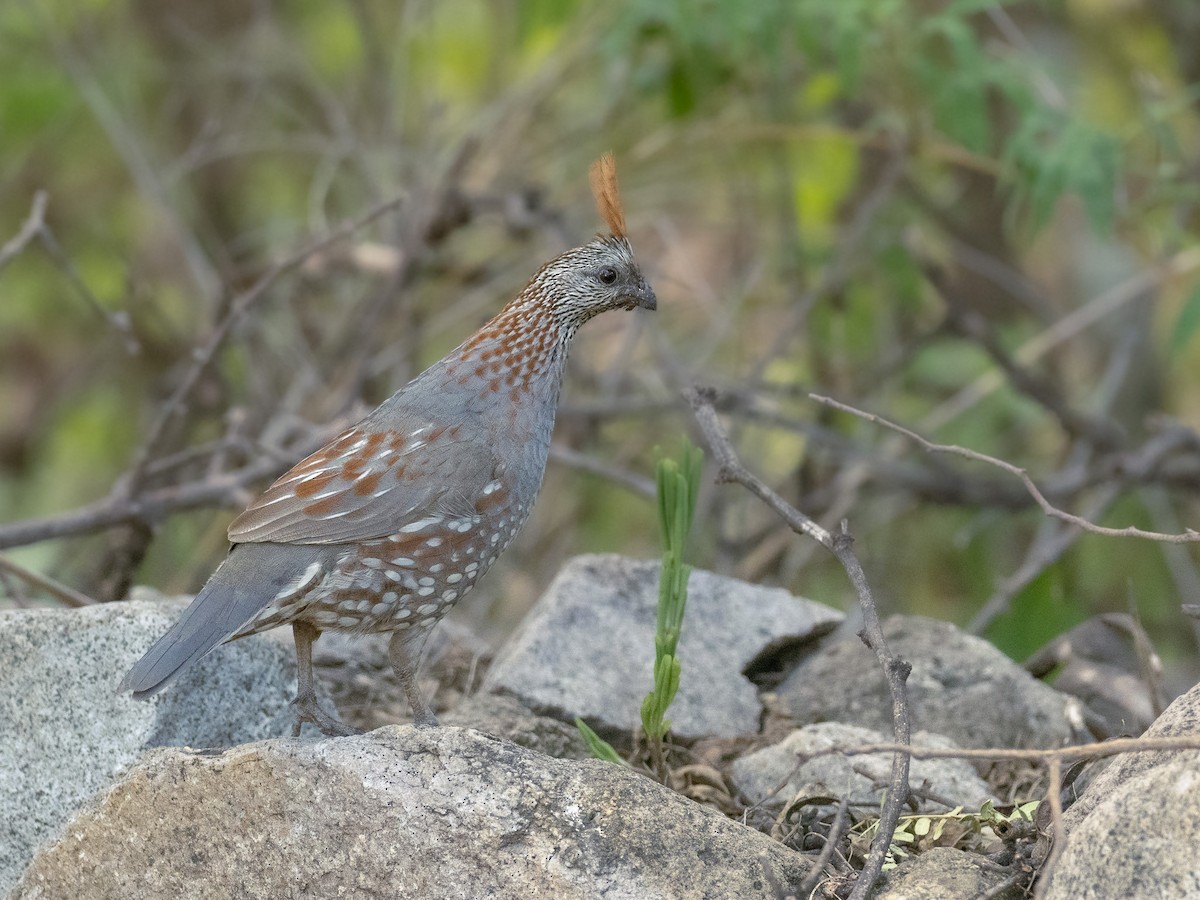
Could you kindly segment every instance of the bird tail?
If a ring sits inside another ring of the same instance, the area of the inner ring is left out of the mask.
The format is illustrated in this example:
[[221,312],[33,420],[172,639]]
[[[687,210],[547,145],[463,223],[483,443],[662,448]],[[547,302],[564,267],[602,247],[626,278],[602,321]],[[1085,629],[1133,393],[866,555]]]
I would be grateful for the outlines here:
[[132,691],[134,699],[147,699],[162,690],[196,661],[236,633],[291,585],[301,581],[314,581],[308,567],[330,548],[321,547],[250,543],[236,546],[173,626],[128,671],[118,687],[118,693]]

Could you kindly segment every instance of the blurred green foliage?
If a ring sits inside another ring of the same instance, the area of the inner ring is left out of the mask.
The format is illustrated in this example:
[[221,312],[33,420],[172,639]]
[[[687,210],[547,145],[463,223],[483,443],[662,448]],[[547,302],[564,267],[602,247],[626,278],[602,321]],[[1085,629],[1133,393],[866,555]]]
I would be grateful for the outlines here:
[[[558,439],[616,467],[646,473],[654,444],[689,421],[675,401],[680,376],[715,382],[766,396],[780,422],[739,422],[739,450],[803,506],[837,491],[838,473],[878,451],[890,467],[865,477],[845,510],[887,605],[965,622],[1018,565],[1044,519],[1032,511],[904,494],[920,454],[861,421],[815,408],[803,398],[809,387],[1044,474],[1064,465],[1071,442],[1047,409],[1006,385],[957,406],[963,390],[997,371],[988,353],[947,326],[935,272],[1013,355],[1102,292],[1196,243],[1200,21],[1193,4],[1158,0],[767,0],[638,0],[605,6],[544,0],[252,4],[62,0],[0,5],[0,242],[17,233],[37,189],[49,192],[48,224],[88,295],[41,246],[29,246],[0,271],[0,507],[4,521],[50,514],[102,497],[129,462],[156,410],[233,295],[302,240],[392,194],[434,190],[452,149],[470,135],[480,143],[461,187],[493,204],[423,258],[414,281],[393,296],[382,274],[344,263],[282,283],[224,352],[174,450],[223,435],[230,407],[323,423],[346,410],[315,385],[343,383],[363,364],[361,400],[371,405],[468,334],[547,258],[597,226],[583,187],[587,162],[606,148],[617,150],[635,244],[662,298],[653,338],[629,344],[628,320],[589,326],[574,362]],[[1148,335],[1106,415],[1136,436],[1153,412],[1195,423],[1200,412],[1200,289],[1193,264],[1030,364],[1088,410],[1123,334],[1142,328]],[[1194,646],[1177,619],[1181,564],[1196,565],[1193,551],[1086,537],[1024,589],[990,634],[1016,656],[1094,611],[1126,608],[1132,576],[1145,622],[1177,658]],[[554,468],[534,520],[473,615],[509,628],[568,553],[611,549],[646,556],[656,528],[654,507],[596,475]],[[700,504],[697,562],[840,605],[850,598],[839,570],[725,487]],[[222,552],[226,509],[178,515],[161,523],[137,577],[173,590],[192,590]],[[87,589],[105,568],[102,537],[18,550],[15,556]],[[519,195],[550,208],[546,228],[511,227],[496,211]],[[1172,530],[1135,495],[1112,510],[1105,522]],[[405,225],[389,219],[361,239],[389,247]],[[128,315],[139,353],[104,318],[113,311]],[[619,411],[631,395],[658,401],[660,414]],[[368,307],[375,310],[369,348],[351,340]],[[1197,508],[1193,496],[1168,498],[1184,527]],[[590,402],[619,410],[605,417],[570,409]],[[964,466],[969,475],[998,480],[996,471]]]

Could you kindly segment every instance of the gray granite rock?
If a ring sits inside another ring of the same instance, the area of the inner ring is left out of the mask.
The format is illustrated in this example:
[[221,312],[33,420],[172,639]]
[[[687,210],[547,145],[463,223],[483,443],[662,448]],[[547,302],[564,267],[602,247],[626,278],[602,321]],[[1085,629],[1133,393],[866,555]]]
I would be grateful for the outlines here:
[[563,759],[593,759],[576,726],[552,718],[535,714],[514,697],[498,694],[485,693],[469,697],[441,716],[442,725],[465,727],[506,740],[548,756]]
[[69,816],[149,747],[168,745],[223,747],[289,732],[291,720],[289,702],[294,692],[294,660],[286,645],[268,638],[250,638],[216,650],[155,699],[143,703],[115,693],[124,671],[170,626],[186,604],[186,598],[162,602],[148,599],[153,592],[140,592],[141,600],[72,610],[24,610],[0,612],[0,798],[0,894],[13,883],[40,843],[54,836]]
[[510,898],[556,900],[603,897],[612,900],[692,900],[729,897],[775,899],[763,869],[785,885],[798,883],[807,861],[760,834],[624,768],[602,762],[556,760],[466,729],[390,726],[367,735],[314,742],[280,739],[242,746],[215,757],[173,749],[154,751],[71,823],[61,839],[39,852],[9,900],[88,900],[311,897]]
[[[1064,820],[1069,832],[1087,817],[1095,806],[1110,796],[1121,785],[1148,771],[1179,759],[1186,759],[1200,771],[1200,752],[1187,749],[1120,754],[1101,766],[1102,770],[1090,778],[1089,785],[1077,802],[1067,811]],[[1200,735],[1200,684],[1174,700],[1144,733],[1143,737],[1156,737],[1180,735]]]
[[1110,793],[1104,794],[1081,822],[1071,830],[1067,845],[1052,873],[1046,900],[1150,900],[1200,897],[1200,765],[1195,752],[1190,758],[1182,755],[1125,779]]
[[[764,803],[769,807],[780,807],[801,791],[811,796],[849,797],[851,803],[877,807],[890,776],[892,756],[886,753],[852,756],[833,755],[817,757],[797,768],[797,754],[823,750],[836,746],[846,747],[888,742],[891,738],[873,730],[836,722],[827,722],[809,725],[795,731],[782,741],[733,762],[732,773],[734,784],[752,804]],[[910,768],[910,786],[943,798],[950,807],[960,806],[969,811],[977,811],[987,799],[995,800],[989,787],[967,761],[953,759],[913,759]],[[919,732],[912,739],[913,746],[953,749],[955,745],[942,736]],[[919,796],[920,811],[945,811],[946,805]]]
[[[573,558],[560,573],[495,660],[484,687],[516,696],[531,708],[569,721],[580,715],[596,730],[627,733],[640,722],[641,701],[652,685],[659,563],[607,555]],[[757,586],[697,570],[690,577],[688,607],[678,648],[682,674],[680,690],[668,714],[674,733],[685,738],[756,733],[761,709],[755,686],[741,673],[761,654],[825,634],[841,620],[841,613],[776,588]]]
[[[1048,900],[1107,900],[1170,897],[1200,897],[1200,750],[1173,750],[1123,754],[1112,759],[1092,780],[1080,798],[1063,817],[1069,838],[1049,883]],[[1144,736],[1200,735],[1200,684],[1175,700],[1146,731]]]
[[[907,682],[913,728],[945,735],[961,747],[1058,747],[1075,741],[1079,732],[1074,723],[1082,724],[1079,702],[1036,680],[991,644],[944,622],[920,617],[896,616],[884,622],[884,632],[892,654],[912,664],[912,672]],[[800,724],[833,720],[852,723],[891,733],[892,702],[876,658],[856,635],[825,646],[801,663],[776,690],[781,703]]]
[[1010,876],[1010,872],[995,865],[979,855],[952,848],[932,848],[903,862],[885,875],[876,888],[872,900],[954,900],[987,897],[997,900],[1022,900],[1026,893],[1018,886],[1014,885],[1004,889],[1000,887]]

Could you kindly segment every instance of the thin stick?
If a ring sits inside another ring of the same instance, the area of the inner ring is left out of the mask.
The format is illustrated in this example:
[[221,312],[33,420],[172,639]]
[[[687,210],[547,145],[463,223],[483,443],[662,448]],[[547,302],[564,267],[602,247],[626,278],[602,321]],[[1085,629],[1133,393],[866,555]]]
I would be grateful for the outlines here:
[[[911,725],[905,683],[912,666],[891,656],[883,635],[874,599],[864,572],[853,551],[853,541],[845,521],[836,535],[831,533],[791,505],[741,464],[715,410],[716,391],[694,387],[685,393],[719,468],[717,482],[738,482],[761,499],[797,533],[810,536],[831,551],[843,566],[854,587],[863,613],[864,627],[858,636],[874,651],[885,676],[892,697],[894,734],[897,746],[906,746],[910,741]],[[895,751],[889,785],[880,815],[878,831],[851,895],[851,900],[865,900],[881,872],[902,808],[908,797],[910,754]]]
[[95,600],[54,579],[26,568],[4,556],[0,555],[0,569],[24,581],[57,597],[69,606],[80,608],[96,604]]
[[1099,525],[1060,509],[1049,502],[1024,468],[989,455],[960,446],[935,443],[909,429],[883,418],[821,395],[810,393],[810,398],[816,402],[850,414],[898,433],[917,443],[929,452],[951,454],[990,465],[1012,474],[1020,479],[1026,490],[1045,514],[1093,534],[1115,537],[1134,537],[1166,543],[1180,544],[1200,541],[1200,532],[1191,529],[1175,534],[1148,531],[1132,526],[1121,528],[1111,528]]

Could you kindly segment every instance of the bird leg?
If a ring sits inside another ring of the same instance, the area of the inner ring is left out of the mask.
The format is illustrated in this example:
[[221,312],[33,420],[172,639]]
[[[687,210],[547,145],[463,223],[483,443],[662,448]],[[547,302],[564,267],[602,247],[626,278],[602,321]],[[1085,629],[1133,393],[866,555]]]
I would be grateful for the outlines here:
[[296,716],[293,728],[293,736],[299,736],[303,722],[310,722],[326,736],[348,736],[362,732],[342,722],[334,715],[327,712],[319,706],[315,692],[312,665],[312,645],[320,637],[321,631],[308,622],[294,621],[293,628],[297,661],[297,696],[292,702]]
[[389,644],[389,658],[410,704],[413,714],[413,724],[418,727],[432,727],[438,725],[438,719],[422,695],[416,677],[416,665],[419,660],[426,639],[433,627],[429,626],[395,631]]

